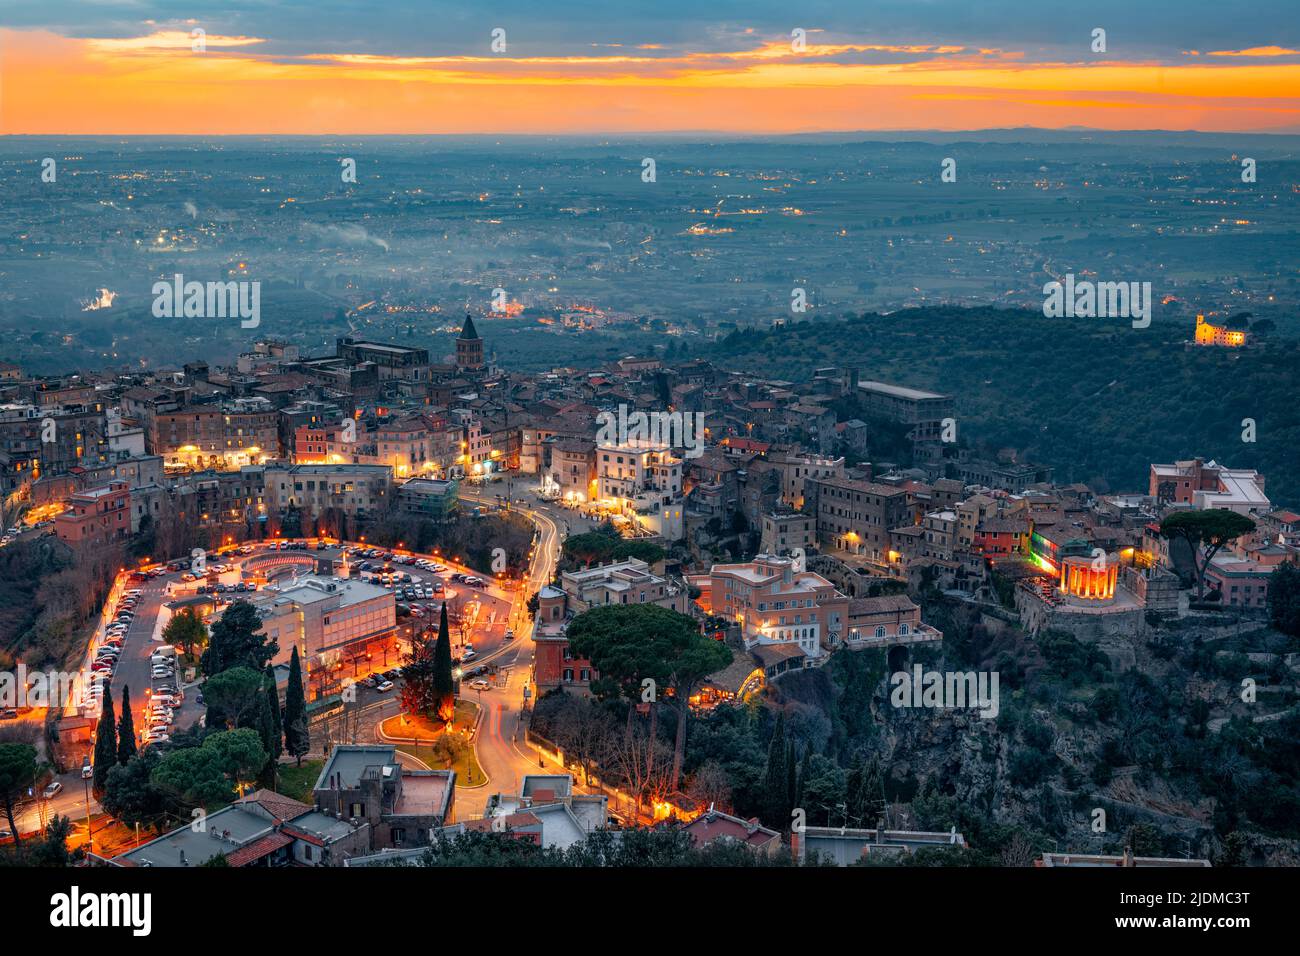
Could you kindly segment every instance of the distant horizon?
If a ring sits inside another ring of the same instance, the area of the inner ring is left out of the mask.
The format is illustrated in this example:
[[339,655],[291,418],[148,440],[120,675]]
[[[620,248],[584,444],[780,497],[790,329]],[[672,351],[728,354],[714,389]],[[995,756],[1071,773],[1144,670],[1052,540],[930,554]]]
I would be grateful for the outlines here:
[[0,34],[0,132],[37,135],[378,135],[710,135],[779,136],[858,130],[881,132],[1004,129],[1178,130],[1239,135],[1250,133],[1300,134],[1300,20],[1287,0],[1259,0],[1248,17],[1209,0],[1096,0],[1085,9],[1062,3],[992,0],[976,9],[958,0],[856,6],[830,0],[808,0],[795,11],[773,0],[662,0],[652,12],[578,0],[557,0],[542,10],[524,0],[497,0],[489,10],[450,0],[394,0],[380,9],[350,0],[321,0],[310,8],[272,3],[236,10],[207,2],[52,0],[10,12]]
[[935,128],[822,129],[785,132],[741,132],[705,129],[657,130],[612,130],[601,132],[420,132],[416,131],[380,133],[356,131],[335,131],[315,133],[292,133],[261,131],[214,133],[162,133],[0,132],[0,139],[118,139],[141,140],[268,139],[305,140],[345,137],[416,140],[426,138],[490,140],[496,139],[571,140],[589,141],[606,139],[635,141],[643,139],[677,139],[699,137],[758,142],[794,140],[816,137],[865,137],[869,143],[871,137],[1008,135],[1022,133],[1091,136],[1183,135],[1213,137],[1232,136],[1256,136],[1280,139],[1290,137],[1300,139],[1300,125],[1294,130],[1211,130],[1191,128],[1135,128],[1007,126],[1003,127]]

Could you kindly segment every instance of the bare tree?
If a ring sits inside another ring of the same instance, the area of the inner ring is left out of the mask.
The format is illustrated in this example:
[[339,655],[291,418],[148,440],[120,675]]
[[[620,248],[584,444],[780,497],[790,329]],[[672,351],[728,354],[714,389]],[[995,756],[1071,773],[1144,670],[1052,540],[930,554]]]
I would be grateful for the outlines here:
[[685,792],[697,806],[712,806],[725,812],[731,808],[731,794],[730,779],[721,765],[713,761],[709,761],[701,766],[688,780]]
[[652,734],[638,720],[623,733],[611,735],[608,750],[609,765],[620,777],[640,808],[647,799],[653,802],[666,796],[671,775],[671,763],[672,748]]
[[589,786],[591,773],[598,768],[601,757],[608,751],[608,738],[619,733],[616,724],[604,710],[587,697],[570,697],[564,703],[561,710],[553,717],[552,730],[556,742],[566,754],[578,760],[583,770],[584,784]]

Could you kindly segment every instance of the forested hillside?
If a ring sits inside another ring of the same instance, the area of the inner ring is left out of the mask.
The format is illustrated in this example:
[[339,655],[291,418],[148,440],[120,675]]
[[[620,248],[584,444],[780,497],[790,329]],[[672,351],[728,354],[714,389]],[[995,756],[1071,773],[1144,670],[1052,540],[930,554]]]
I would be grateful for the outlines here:
[[[804,379],[817,367],[857,363],[863,377],[943,392],[957,397],[959,440],[994,451],[1005,446],[1017,449],[1023,459],[1051,464],[1058,481],[1086,481],[1108,490],[1146,490],[1148,463],[1203,455],[1237,467],[1256,468],[1267,476],[1267,490],[1276,503],[1300,504],[1300,344],[1268,332],[1259,346],[1241,350],[1187,347],[1195,319],[1160,319],[1159,310],[1149,329],[1133,329],[1128,319],[1046,319],[1040,312],[992,309],[926,308],[831,321],[803,322],[765,330],[741,330],[707,347],[702,354],[722,366],[779,378]],[[1242,421],[1254,418],[1257,441],[1244,443]]]

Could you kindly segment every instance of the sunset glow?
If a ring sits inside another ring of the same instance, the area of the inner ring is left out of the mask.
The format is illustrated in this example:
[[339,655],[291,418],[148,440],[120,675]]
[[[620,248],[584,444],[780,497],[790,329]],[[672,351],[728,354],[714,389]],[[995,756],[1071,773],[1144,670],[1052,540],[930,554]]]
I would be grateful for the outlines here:
[[1106,58],[1031,62],[1025,52],[937,43],[818,42],[815,34],[797,54],[787,39],[752,37],[733,50],[664,50],[653,44],[594,50],[589,54],[531,52],[501,56],[481,51],[428,57],[367,52],[268,53],[266,37],[208,34],[204,52],[195,52],[187,29],[161,29],[135,37],[75,39],[44,30],[1,31],[3,92],[0,117],[4,132],[27,134],[479,133],[652,132],[686,130],[768,133],[842,129],[962,129],[1015,126],[1290,131],[1300,128],[1300,62],[1294,49],[1266,46],[1201,53],[1189,50],[1176,62]]

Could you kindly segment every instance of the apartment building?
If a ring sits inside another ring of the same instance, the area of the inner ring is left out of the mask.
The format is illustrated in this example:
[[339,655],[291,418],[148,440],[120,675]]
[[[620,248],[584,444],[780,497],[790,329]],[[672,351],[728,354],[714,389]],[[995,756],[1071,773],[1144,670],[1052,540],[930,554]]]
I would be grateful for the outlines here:
[[126,481],[113,481],[104,485],[74,493],[67,498],[67,510],[54,518],[56,536],[73,548],[102,546],[129,537],[131,528],[130,501],[130,488]]
[[673,455],[667,445],[638,444],[612,445],[601,444],[596,448],[596,479],[598,500],[612,510],[636,515],[644,527],[670,541],[679,540],[683,535],[683,460]]
[[385,465],[360,464],[290,465],[281,463],[264,465],[265,498],[268,506],[283,510],[294,507],[320,515],[329,508],[338,509],[350,517],[363,517],[385,508],[392,490],[392,469]]
[[908,489],[852,479],[810,479],[808,486],[817,521],[817,538],[820,547],[862,556],[879,565],[889,565],[891,547],[890,530],[914,524],[914,508]]
[[562,573],[560,586],[567,598],[566,610],[575,614],[597,607],[612,604],[656,604],[686,614],[689,600],[683,588],[666,578],[653,573],[646,562],[636,559]]
[[388,589],[353,579],[338,579],[315,575],[307,575],[266,587],[251,600],[258,609],[268,641],[277,642],[279,649],[274,662],[287,662],[294,647],[298,648],[306,686],[312,699],[328,696],[337,690],[343,677],[351,677],[356,664],[362,657],[394,651],[396,616],[394,595]]
[[787,513],[778,512],[763,514],[761,537],[759,550],[764,553],[780,555],[790,555],[796,552],[805,554],[816,545],[816,519],[811,515],[794,512]]
[[702,592],[698,602],[705,611],[739,624],[746,649],[762,645],[780,645],[799,648],[808,663],[819,660],[842,639],[847,625],[848,599],[820,574],[798,568],[794,559],[761,554],[751,562],[714,565],[708,574],[692,578]]
[[367,826],[372,851],[428,846],[434,829],[452,824],[455,816],[455,770],[409,770],[398,761],[395,747],[388,745],[340,745],[333,749],[313,788],[313,800],[317,810],[339,819]]
[[1268,513],[1272,506],[1264,490],[1265,478],[1253,469],[1231,469],[1214,462],[1196,458],[1171,464],[1151,464],[1148,493],[1161,505],[1189,504],[1196,509],[1226,509],[1245,515]]

